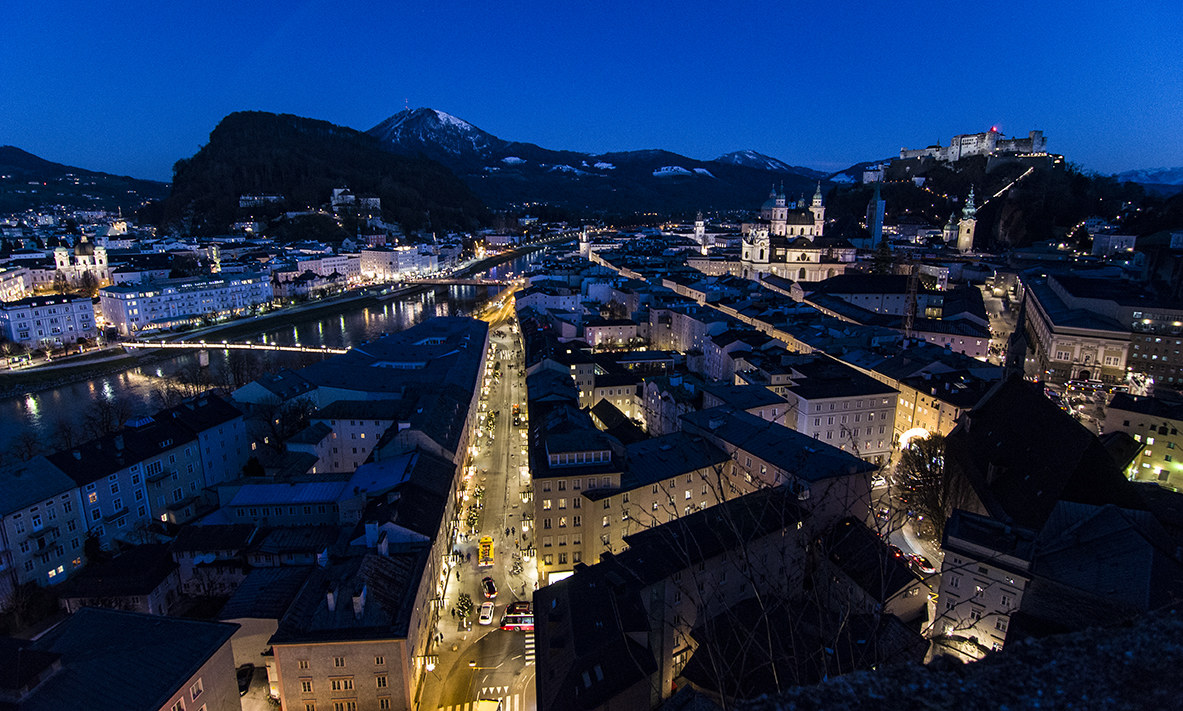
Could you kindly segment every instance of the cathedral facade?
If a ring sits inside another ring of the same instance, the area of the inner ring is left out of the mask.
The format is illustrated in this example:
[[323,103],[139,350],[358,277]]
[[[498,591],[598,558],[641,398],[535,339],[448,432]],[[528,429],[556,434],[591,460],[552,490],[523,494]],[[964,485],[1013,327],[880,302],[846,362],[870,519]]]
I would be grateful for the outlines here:
[[819,184],[811,202],[807,204],[803,198],[795,203],[790,203],[783,192],[774,187],[768,199],[761,207],[759,220],[743,224],[740,262],[734,272],[743,277],[754,279],[764,274],[772,274],[797,281],[820,281],[844,272],[847,264],[855,262],[857,249],[846,240],[824,237],[824,204]]
[[80,283],[84,274],[88,273],[92,275],[95,281],[95,285],[105,285],[110,283],[109,265],[105,248],[89,242],[86,237],[82,237],[72,250],[65,247],[59,247],[54,250],[55,273],[62,273],[70,284],[76,284]]

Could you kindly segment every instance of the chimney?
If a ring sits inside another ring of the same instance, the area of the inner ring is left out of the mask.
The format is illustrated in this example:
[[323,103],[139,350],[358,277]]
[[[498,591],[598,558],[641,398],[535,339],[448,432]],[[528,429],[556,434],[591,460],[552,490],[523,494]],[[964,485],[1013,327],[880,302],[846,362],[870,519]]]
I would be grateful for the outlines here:
[[354,594],[352,599],[354,615],[360,619],[364,611],[367,587],[364,584],[360,591]]
[[330,587],[326,593],[326,599],[328,610],[331,612],[335,612],[336,602],[336,593],[334,588]]
[[377,522],[372,521],[368,521],[364,523],[365,537],[365,544],[366,548],[374,548],[376,545],[378,537],[378,526]]

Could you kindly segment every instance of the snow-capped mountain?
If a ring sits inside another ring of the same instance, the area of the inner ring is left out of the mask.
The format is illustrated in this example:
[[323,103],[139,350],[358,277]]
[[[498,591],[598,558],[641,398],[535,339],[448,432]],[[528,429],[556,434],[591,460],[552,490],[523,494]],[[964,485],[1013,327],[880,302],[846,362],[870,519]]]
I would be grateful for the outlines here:
[[401,111],[366,132],[371,135],[394,146],[399,146],[411,152],[418,152],[445,163],[474,160],[485,163],[505,142],[465,121],[443,112],[427,108]]
[[1115,175],[1116,179],[1122,182],[1133,182],[1143,184],[1166,185],[1174,185],[1183,186],[1183,167],[1176,167],[1172,168],[1144,169],[1126,171]]
[[749,149],[736,151],[722,155],[715,159],[716,162],[746,166],[775,172],[790,173],[814,177],[820,179],[825,177],[826,173],[799,166],[791,166],[776,158]]
[[792,166],[752,151],[741,151],[715,160],[701,161],[667,151],[653,149],[599,154],[547,149],[534,144],[504,140],[450,114],[428,108],[400,111],[368,131],[392,152],[407,155],[422,155],[445,164],[491,207],[497,209],[513,204],[536,202],[601,211],[729,209],[755,209],[765,198],[770,184],[782,185],[791,194],[812,194],[822,173]]

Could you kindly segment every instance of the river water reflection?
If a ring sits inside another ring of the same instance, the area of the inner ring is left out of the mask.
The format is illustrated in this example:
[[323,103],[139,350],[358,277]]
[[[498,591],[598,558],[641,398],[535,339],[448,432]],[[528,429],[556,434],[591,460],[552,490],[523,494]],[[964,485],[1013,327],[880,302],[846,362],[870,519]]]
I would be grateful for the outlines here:
[[[99,399],[126,402],[133,417],[154,412],[160,405],[153,393],[178,373],[194,371],[197,367],[198,351],[181,351],[178,355],[144,366],[133,367],[124,371],[0,401],[0,451],[7,450],[18,436],[31,430],[43,443],[53,442],[55,430],[64,422],[79,429],[90,404]],[[466,315],[497,289],[476,286],[449,286],[375,304],[349,312],[296,320],[245,339],[281,345],[294,344],[348,348],[410,326],[431,317]],[[227,358],[249,358],[252,370],[272,372],[285,367],[300,367],[320,357],[295,353],[235,351],[209,349],[211,374],[228,370]],[[534,252],[489,270],[488,275],[496,279],[519,273],[541,258],[542,252]]]

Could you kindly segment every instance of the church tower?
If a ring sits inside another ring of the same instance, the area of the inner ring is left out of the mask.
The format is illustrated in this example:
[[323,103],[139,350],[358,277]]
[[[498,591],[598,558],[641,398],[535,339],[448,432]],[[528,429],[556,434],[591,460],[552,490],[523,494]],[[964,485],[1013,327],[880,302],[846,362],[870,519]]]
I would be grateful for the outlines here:
[[700,246],[700,250],[703,255],[707,254],[708,249],[705,233],[705,222],[701,210],[697,214],[694,229],[694,238],[696,243]]
[[813,235],[819,237],[823,235],[825,209],[823,203],[823,199],[819,181],[809,209],[812,214],[814,222],[814,228]]
[[966,253],[972,251],[976,224],[976,209],[974,199],[974,193],[972,185],[965,205],[962,211],[962,216],[960,221],[957,242],[957,248],[961,253]]
[[585,259],[590,259],[590,241],[586,225],[580,229],[579,240],[579,255]]
[[943,229],[942,239],[945,244],[952,244],[957,240],[958,232],[958,224],[955,212],[951,213],[948,221],[945,225]]

